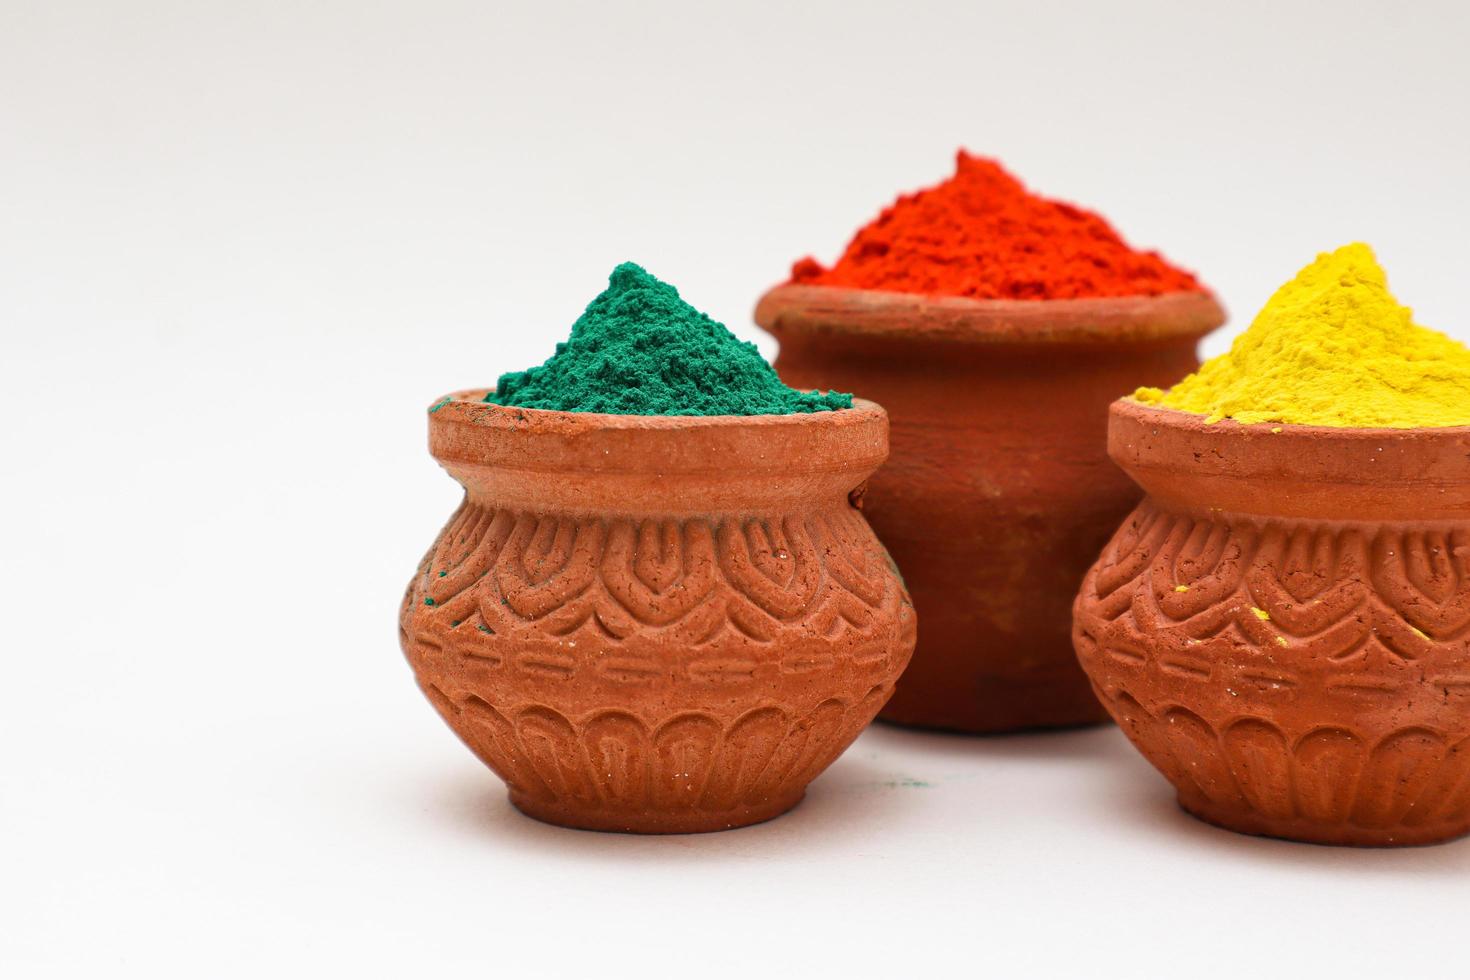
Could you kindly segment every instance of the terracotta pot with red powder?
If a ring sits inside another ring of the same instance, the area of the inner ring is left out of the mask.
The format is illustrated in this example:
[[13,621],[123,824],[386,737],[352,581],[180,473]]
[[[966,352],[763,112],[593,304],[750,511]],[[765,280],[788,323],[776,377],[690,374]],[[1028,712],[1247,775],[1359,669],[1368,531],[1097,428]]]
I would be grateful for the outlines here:
[[841,259],[829,269],[809,259],[796,263],[791,281],[767,292],[756,309],[756,321],[782,342],[776,368],[788,385],[861,391],[887,408],[892,424],[890,463],[871,479],[864,512],[903,572],[922,624],[914,658],[881,716],[903,724],[970,732],[998,732],[1096,723],[1106,718],[1072,652],[1070,607],[1082,578],[1112,532],[1137,503],[1141,492],[1107,459],[1107,408],[1115,398],[1142,385],[1165,385],[1197,368],[1196,342],[1225,319],[1220,306],[1195,278],[1155,254],[1131,250],[1101,216],[1034,196],[994,162],[960,153],[957,175],[935,188],[901,198],[856,236]]

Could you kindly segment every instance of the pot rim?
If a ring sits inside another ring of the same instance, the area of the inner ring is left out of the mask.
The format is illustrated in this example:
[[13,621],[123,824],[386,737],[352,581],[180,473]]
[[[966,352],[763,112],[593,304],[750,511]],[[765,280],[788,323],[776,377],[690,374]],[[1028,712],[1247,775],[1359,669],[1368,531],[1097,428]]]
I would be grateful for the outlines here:
[[1379,441],[1413,434],[1416,442],[1428,437],[1445,436],[1459,439],[1470,434],[1470,425],[1426,427],[1353,427],[1309,425],[1281,422],[1242,423],[1228,417],[1212,423],[1206,421],[1207,415],[1172,408],[1150,405],[1136,400],[1131,396],[1124,396],[1110,405],[1110,411],[1148,419],[1153,423],[1200,432],[1248,432],[1257,435],[1261,429],[1270,432],[1276,439],[1327,438],[1356,442]]
[[836,333],[877,338],[986,345],[1009,344],[1137,342],[1200,338],[1225,322],[1226,312],[1214,295],[1203,290],[1146,295],[1068,299],[1002,300],[785,283],[768,290],[756,304],[755,323],[774,335]]
[[496,428],[521,422],[529,423],[528,432],[550,424],[567,431],[640,430],[678,430],[714,428],[761,428],[810,424],[821,417],[887,415],[881,405],[854,395],[852,408],[762,415],[646,415],[562,411],[503,405],[484,400],[493,388],[476,388],[454,391],[436,400],[429,408],[431,420],[451,421]]
[[1107,446],[1110,457],[1151,494],[1186,506],[1278,516],[1348,520],[1462,520],[1470,518],[1470,426],[1431,428],[1352,428],[1266,423],[1244,424],[1227,419],[1207,424],[1203,415],[1146,405],[1125,397],[1111,404]]
[[[743,416],[637,416],[538,410],[483,402],[487,389],[469,389],[436,401],[429,414],[430,453],[469,490],[531,505],[590,511],[668,509],[685,513],[742,507],[780,508],[819,498],[846,496],[882,464],[888,454],[888,416],[880,405],[856,398],[852,409],[781,415]],[[650,494],[650,480],[661,489]]]

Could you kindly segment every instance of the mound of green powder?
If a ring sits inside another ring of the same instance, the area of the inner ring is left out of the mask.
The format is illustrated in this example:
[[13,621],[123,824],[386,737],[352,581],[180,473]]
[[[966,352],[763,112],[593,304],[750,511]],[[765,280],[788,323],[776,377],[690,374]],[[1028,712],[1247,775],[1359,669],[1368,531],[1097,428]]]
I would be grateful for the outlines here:
[[739,340],[723,325],[683,301],[676,290],[633,263],[623,263],[612,272],[607,289],[594,299],[573,326],[568,340],[557,345],[555,354],[541,366],[502,375],[495,390],[484,399],[503,405],[549,410],[633,415],[755,415],[803,413],[851,408],[851,394],[803,392],[785,386],[752,343]]

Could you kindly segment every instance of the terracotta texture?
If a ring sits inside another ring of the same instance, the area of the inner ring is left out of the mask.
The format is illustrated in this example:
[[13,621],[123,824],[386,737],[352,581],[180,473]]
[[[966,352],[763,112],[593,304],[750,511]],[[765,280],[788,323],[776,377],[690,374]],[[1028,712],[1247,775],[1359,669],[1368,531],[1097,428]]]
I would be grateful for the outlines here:
[[513,804],[531,816],[564,826],[634,832],[701,832],[768,820],[797,804],[808,784],[852,742],[887,699],[913,648],[913,608],[889,558],[855,505],[862,484],[887,456],[887,420],[881,407],[861,401],[851,410],[802,415],[716,418],[613,416],[506,408],[482,402],[480,391],[460,393],[430,415],[430,450],[467,493],[408,587],[400,617],[402,646],[426,695],[460,738],[507,783]]
[[1031,301],[978,300],[786,285],[765,294],[755,319],[782,342],[776,367],[788,385],[860,391],[884,404],[892,419],[892,456],[871,482],[865,513],[901,568],[924,625],[912,663],[882,715],[899,723],[970,732],[997,732],[1098,722],[1106,719],[1077,664],[1069,636],[1070,604],[1089,563],[1141,494],[1105,455],[1107,405],[1121,393],[1146,384],[1166,384],[1197,367],[1196,340],[1224,319],[1217,302],[1200,293],[1118,299]]
[[1075,639],[1080,659],[1108,708],[1140,751],[1175,784],[1183,808],[1206,820],[1242,832],[1330,844],[1403,845],[1441,841],[1470,831],[1470,429],[1372,430],[1203,424],[1201,418],[1120,401],[1111,411],[1110,454],[1148,493],[1090,570],[1075,604]]

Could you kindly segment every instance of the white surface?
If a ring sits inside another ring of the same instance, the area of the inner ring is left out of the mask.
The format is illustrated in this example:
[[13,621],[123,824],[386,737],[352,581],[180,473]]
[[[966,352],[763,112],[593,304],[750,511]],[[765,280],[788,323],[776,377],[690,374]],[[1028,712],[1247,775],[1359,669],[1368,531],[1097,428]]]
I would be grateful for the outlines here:
[[1166,786],[1113,730],[981,741],[873,729],[823,778],[797,812],[763,827],[698,838],[644,839],[554,831],[510,812],[499,784],[453,740],[414,688],[393,634],[401,587],[458,495],[424,452],[424,408],[435,396],[541,360],[618,260],[636,258],[746,336],[754,297],[806,251],[830,261],[852,230],[895,193],[945,176],[956,145],[999,155],[1036,188],[1101,209],[1131,238],[1202,272],[1242,321],[1313,253],[1357,237],[1373,242],[1422,321],[1470,339],[1463,239],[1470,217],[1465,5],[1292,3],[1053,5],[732,4],[712,12],[667,4],[0,4],[0,583],[6,598],[0,746],[0,975],[9,976],[707,976],[1311,976],[1464,977],[1458,942],[1470,902],[1470,843],[1400,853],[1336,851],[1241,838],[1199,825],[1174,811]]

